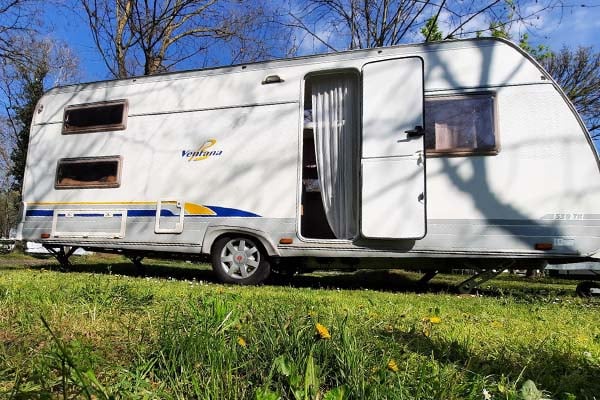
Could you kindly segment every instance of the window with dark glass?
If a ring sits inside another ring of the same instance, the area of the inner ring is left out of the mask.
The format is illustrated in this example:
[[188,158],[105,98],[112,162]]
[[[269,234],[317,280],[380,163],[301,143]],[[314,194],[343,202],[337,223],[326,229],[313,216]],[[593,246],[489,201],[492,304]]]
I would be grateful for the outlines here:
[[499,150],[495,121],[494,95],[490,94],[476,94],[472,95],[428,97],[425,101],[425,144],[428,154],[455,155],[484,154],[496,154]]
[[117,156],[109,157],[82,158],[64,159],[59,160],[57,167],[55,187],[59,189],[64,188],[107,188],[118,187],[120,184],[120,165],[121,159]]
[[105,131],[122,130],[126,128],[127,104],[127,100],[117,100],[115,101],[103,102],[75,105],[66,107],[64,112],[63,127],[63,133],[81,133]]

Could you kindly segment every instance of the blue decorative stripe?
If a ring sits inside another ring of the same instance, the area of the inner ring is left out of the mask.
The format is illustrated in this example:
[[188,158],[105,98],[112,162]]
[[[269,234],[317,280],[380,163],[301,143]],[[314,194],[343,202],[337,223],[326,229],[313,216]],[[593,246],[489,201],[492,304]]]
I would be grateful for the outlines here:
[[245,211],[237,209],[221,207],[213,206],[205,206],[213,211],[217,214],[215,215],[203,216],[206,217],[260,217],[260,215]]
[[37,217],[52,217],[54,212],[52,211],[54,210],[41,210],[36,209],[32,210],[27,210],[26,215],[26,216]]
[[[130,209],[132,210],[128,210],[128,217],[154,217],[156,214],[156,210],[149,209]],[[179,215],[175,215],[172,211],[164,209],[161,209],[161,217],[179,217]]]
[[[237,209],[213,206],[205,206],[215,212],[215,215],[186,214],[185,217],[260,217],[260,215],[253,213]],[[156,209],[129,209],[127,213],[127,217],[155,217],[156,213]],[[26,217],[52,217],[54,214],[54,210],[40,209],[31,209],[26,212]],[[73,217],[104,217],[104,213],[74,213]],[[174,214],[171,210],[165,209],[161,209],[161,217],[179,217],[179,214]],[[65,217],[67,214],[61,213],[58,217]],[[112,216],[119,217],[123,215],[119,213],[114,215]]]

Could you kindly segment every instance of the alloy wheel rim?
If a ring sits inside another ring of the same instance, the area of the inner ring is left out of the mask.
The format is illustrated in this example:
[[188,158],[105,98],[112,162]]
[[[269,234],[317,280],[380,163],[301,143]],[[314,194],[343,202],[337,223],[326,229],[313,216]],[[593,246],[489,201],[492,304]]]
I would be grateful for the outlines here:
[[251,276],[257,271],[260,264],[260,253],[256,245],[251,240],[240,238],[236,238],[228,241],[221,251],[220,258],[221,266],[226,274],[233,279],[243,279],[248,278]]

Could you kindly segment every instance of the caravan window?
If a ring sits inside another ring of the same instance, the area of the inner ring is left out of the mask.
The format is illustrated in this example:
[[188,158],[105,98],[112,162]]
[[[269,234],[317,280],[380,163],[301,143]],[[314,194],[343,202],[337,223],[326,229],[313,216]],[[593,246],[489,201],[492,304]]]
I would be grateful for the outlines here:
[[427,154],[442,155],[498,154],[498,143],[495,122],[494,96],[490,94],[475,94],[471,95],[449,96],[430,97],[425,100],[425,142]]
[[80,158],[63,159],[59,160],[57,167],[55,188],[60,189],[85,188],[110,188],[119,187],[120,183],[120,170],[121,158],[117,156],[112,156],[108,157]]
[[63,122],[63,134],[123,130],[126,128],[127,104],[127,100],[115,100],[117,101],[102,102],[74,105],[65,108]]

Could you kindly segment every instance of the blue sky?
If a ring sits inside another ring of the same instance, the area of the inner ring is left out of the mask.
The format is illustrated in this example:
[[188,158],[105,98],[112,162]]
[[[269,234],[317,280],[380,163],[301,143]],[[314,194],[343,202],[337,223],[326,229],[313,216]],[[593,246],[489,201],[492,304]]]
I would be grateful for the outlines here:
[[539,43],[545,44],[549,46],[553,49],[558,49],[564,45],[571,47],[582,46],[593,46],[600,52],[600,0],[577,1],[575,0],[563,0],[564,8],[556,10],[542,17],[535,24],[537,29],[532,29],[528,31],[531,38]]
[[[571,47],[581,46],[594,46],[596,50],[600,52],[600,0],[556,0],[561,2],[563,6],[551,12],[542,13],[535,19],[526,24],[514,23],[509,30],[515,39],[527,32],[533,45],[541,44],[548,45],[551,49],[558,50],[564,45]],[[73,50],[79,59],[81,72],[80,79],[86,81],[108,79],[110,76],[94,44],[87,25],[87,21],[83,14],[68,6],[74,3],[68,0],[64,0],[64,7],[45,7],[44,14],[41,19],[46,20],[46,27],[52,38],[58,39],[68,44]],[[305,52],[326,52],[325,48],[314,43],[309,39],[305,39],[303,48]],[[468,28],[472,30],[489,26],[489,21],[475,18]],[[527,12],[536,10],[539,5],[536,0],[525,0],[523,10]],[[185,65],[184,68],[194,68],[196,65]],[[443,13],[440,17],[443,31]],[[413,40],[419,40],[418,36]]]

